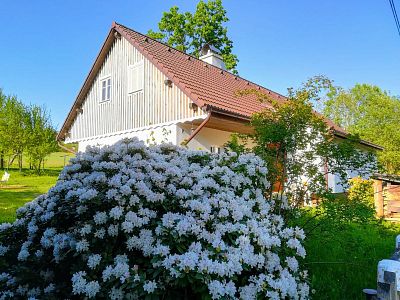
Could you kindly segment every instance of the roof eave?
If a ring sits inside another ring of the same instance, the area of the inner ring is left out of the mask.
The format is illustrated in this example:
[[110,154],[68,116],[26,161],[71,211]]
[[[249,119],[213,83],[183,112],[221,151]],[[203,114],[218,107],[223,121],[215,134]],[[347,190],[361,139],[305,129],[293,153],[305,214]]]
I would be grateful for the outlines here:
[[[381,146],[370,142],[362,139],[360,139],[359,143],[365,146],[376,149],[381,151],[385,149]],[[346,139],[350,136],[348,135],[350,134],[342,132],[334,129],[333,132],[335,136]]]
[[65,139],[65,136],[77,114],[77,109],[82,104],[91,85],[93,83],[102,64],[105,59],[105,57],[112,45],[115,39],[114,32],[115,34],[115,22],[113,22],[112,26],[105,41],[104,42],[99,53],[96,58],[76,98],[59,132],[56,137],[57,141],[61,141]]

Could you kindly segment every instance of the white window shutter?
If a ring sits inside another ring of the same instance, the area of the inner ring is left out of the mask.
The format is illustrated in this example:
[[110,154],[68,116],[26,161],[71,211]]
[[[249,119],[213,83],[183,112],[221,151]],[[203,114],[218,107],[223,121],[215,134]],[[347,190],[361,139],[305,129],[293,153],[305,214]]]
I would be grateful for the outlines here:
[[128,89],[128,93],[133,93],[138,91],[143,90],[144,84],[144,66],[143,61],[133,65],[128,66],[128,86],[127,84]]

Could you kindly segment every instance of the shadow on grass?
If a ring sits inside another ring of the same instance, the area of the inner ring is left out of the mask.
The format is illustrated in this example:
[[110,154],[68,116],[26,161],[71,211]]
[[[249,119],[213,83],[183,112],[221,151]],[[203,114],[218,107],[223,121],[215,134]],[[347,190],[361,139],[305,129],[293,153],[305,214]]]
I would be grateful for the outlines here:
[[38,196],[42,193],[37,189],[18,189],[10,190],[0,189],[0,223],[5,222],[13,222],[16,217],[16,210],[27,202],[34,200]]
[[[58,177],[62,169],[58,168],[53,168],[55,169],[47,169],[40,171],[40,173],[36,172],[38,171],[27,169],[21,169],[23,170],[19,173],[23,176],[53,176]],[[17,169],[11,169],[15,172],[19,172],[19,170]]]

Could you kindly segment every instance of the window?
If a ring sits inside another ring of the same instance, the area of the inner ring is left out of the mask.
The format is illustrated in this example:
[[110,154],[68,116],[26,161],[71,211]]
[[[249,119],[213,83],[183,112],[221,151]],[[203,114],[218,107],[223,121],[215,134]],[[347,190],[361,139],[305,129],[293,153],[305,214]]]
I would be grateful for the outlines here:
[[210,148],[210,152],[213,153],[218,153],[218,154],[222,153],[223,149],[222,147],[215,146],[211,146]]
[[108,78],[105,78],[100,81],[101,89],[101,102],[109,101],[111,98],[111,77],[106,77]]
[[128,66],[128,93],[132,93],[137,92],[143,90],[144,86],[144,68],[143,61],[141,61],[133,65]]

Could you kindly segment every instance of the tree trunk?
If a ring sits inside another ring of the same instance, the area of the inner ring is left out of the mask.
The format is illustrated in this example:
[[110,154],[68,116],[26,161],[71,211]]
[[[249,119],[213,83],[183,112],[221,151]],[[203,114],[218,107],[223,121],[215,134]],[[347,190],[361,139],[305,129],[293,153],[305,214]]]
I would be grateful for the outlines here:
[[22,172],[22,154],[19,154],[19,171]]
[[4,156],[3,151],[0,156],[0,168],[3,169],[4,169]]

